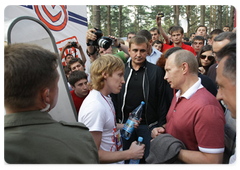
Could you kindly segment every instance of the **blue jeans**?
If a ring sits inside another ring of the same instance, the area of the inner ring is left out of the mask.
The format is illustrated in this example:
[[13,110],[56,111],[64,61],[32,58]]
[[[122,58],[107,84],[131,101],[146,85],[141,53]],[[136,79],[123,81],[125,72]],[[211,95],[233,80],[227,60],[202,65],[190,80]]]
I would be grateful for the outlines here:
[[[138,141],[138,137],[140,136],[143,137],[143,142],[145,145],[145,149],[144,156],[140,161],[140,163],[146,163],[145,159],[148,157],[150,148],[150,140],[152,139],[151,137],[151,133],[152,129],[156,127],[157,126],[154,126],[149,129],[148,130],[148,125],[142,125],[140,124],[138,128],[134,130],[130,138],[128,139],[130,140],[127,140],[123,138],[122,137],[123,145],[123,150],[128,150],[130,147],[132,142],[134,141]],[[129,160],[127,160],[126,159],[125,164],[129,164]]]

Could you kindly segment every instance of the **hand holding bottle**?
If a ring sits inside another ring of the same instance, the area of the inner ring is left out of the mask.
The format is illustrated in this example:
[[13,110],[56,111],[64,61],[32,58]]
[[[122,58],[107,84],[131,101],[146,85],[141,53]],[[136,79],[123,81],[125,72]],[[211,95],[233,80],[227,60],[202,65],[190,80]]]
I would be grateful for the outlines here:
[[129,149],[129,152],[131,159],[142,159],[142,158],[144,154],[145,146],[144,144],[138,145],[137,141],[136,141],[132,142],[132,143]]
[[127,141],[131,136],[131,135],[134,130],[134,128],[137,128],[140,122],[143,109],[143,107],[145,104],[145,103],[143,100],[140,105],[129,114],[129,117],[123,128],[122,133],[122,137],[126,139]]

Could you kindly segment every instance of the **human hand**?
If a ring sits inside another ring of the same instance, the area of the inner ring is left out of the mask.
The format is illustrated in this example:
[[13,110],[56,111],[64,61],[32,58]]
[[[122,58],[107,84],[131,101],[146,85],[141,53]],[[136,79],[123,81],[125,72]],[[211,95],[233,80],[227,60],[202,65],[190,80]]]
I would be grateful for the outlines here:
[[205,69],[203,67],[199,67],[198,70],[201,74],[204,74],[205,73]]
[[90,42],[88,41],[90,40],[94,41],[98,38],[97,37],[93,32],[97,32],[96,31],[94,28],[92,28],[88,30],[86,34],[86,43]]
[[155,138],[159,135],[163,133],[165,133],[165,129],[162,127],[156,127],[158,128],[154,128],[151,133],[151,137],[154,139]]
[[158,27],[161,27],[161,16],[160,18],[157,14],[156,17],[156,22]]
[[144,154],[145,146],[144,144],[138,145],[137,146],[137,141],[136,141],[132,142],[132,143],[128,151],[130,152],[130,159],[140,159],[142,158]]
[[117,38],[113,36],[109,35],[110,38],[113,39],[114,43],[114,46],[117,47],[119,46],[119,43]]
[[134,124],[134,128],[137,129],[142,119],[141,117],[140,120],[136,120],[136,122]]
[[77,42],[77,47],[78,49],[82,49],[81,45],[78,43]]

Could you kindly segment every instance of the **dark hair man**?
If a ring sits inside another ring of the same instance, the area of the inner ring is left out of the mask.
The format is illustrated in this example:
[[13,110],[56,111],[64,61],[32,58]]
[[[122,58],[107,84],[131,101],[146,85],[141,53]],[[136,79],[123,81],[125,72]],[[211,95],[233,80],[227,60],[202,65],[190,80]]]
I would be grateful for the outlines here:
[[160,31],[158,29],[154,27],[155,28],[150,29],[149,32],[150,32],[152,36],[152,40],[155,41],[156,40],[160,40]]
[[85,72],[78,70],[74,71],[69,75],[69,76],[68,80],[72,88],[72,89],[71,93],[72,97],[75,107],[77,114],[78,114],[80,108],[82,104],[82,103],[88,94],[89,92],[89,87],[87,78],[87,74]]
[[224,31],[220,29],[214,29],[209,35],[207,44],[210,45],[212,45],[215,37]]
[[4,104],[6,112],[4,119],[5,124],[4,127],[4,154],[6,163],[29,164],[43,164],[84,163],[98,163],[99,161],[97,149],[95,144],[93,138],[84,124],[80,123],[67,123],[62,121],[58,122],[52,119],[48,112],[55,107],[58,99],[58,85],[59,75],[57,69],[58,64],[57,60],[58,56],[56,54],[37,46],[29,44],[15,44],[5,47],[4,54]]
[[192,46],[195,51],[196,55],[197,57],[197,55],[201,49],[204,45],[204,38],[201,36],[195,36],[192,41]]
[[140,135],[143,137],[143,142],[145,145],[145,150],[144,159],[140,162],[144,162],[149,153],[151,134],[149,130],[157,126],[162,126],[164,123],[165,125],[167,108],[165,101],[165,88],[166,84],[163,78],[164,74],[163,70],[159,67],[151,63],[146,60],[149,46],[149,42],[147,38],[141,35],[137,35],[132,38],[129,44],[129,52],[131,59],[128,63],[125,64],[125,69],[124,78],[126,83],[123,85],[121,90],[119,94],[113,96],[113,101],[116,109],[116,113],[117,119],[121,124],[125,124],[129,116],[129,112],[133,111],[143,100],[146,104],[144,110],[143,108],[142,120],[138,128],[134,130],[132,135],[129,140],[123,139],[123,149],[125,150],[129,148],[132,141],[136,141]]

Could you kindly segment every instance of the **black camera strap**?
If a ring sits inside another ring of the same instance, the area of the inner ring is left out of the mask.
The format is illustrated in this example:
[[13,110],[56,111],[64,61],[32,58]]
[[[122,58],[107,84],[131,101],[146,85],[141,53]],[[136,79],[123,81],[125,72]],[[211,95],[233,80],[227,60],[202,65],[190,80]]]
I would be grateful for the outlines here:
[[97,49],[94,45],[93,48],[94,46],[94,50],[91,54],[88,50],[89,55],[92,55],[96,53]]

